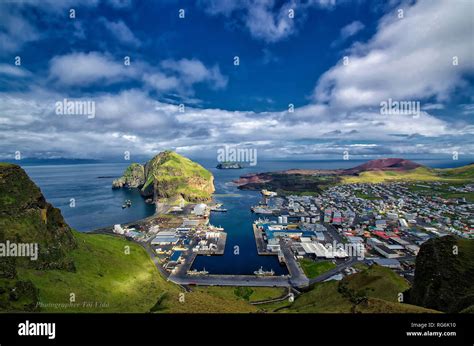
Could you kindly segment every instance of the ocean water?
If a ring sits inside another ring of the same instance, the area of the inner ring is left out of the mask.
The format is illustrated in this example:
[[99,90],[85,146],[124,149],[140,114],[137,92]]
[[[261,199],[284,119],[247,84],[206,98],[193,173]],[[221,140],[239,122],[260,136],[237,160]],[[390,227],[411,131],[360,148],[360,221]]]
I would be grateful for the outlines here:
[[[69,225],[79,231],[87,231],[119,223],[132,222],[154,214],[155,209],[153,205],[146,204],[137,190],[130,189],[111,190],[111,181],[122,174],[129,162],[111,163],[35,166],[23,166],[27,173],[40,188],[48,201],[60,209]],[[259,192],[238,190],[232,182],[240,176],[249,173],[275,171],[295,168],[308,169],[326,169],[349,168],[363,163],[367,160],[331,161],[261,161],[256,166],[237,170],[220,170],[215,168],[216,162],[209,160],[196,160],[213,173],[216,187],[215,200],[224,204],[224,208],[228,209],[228,213],[212,213],[210,222],[215,225],[224,227],[228,235],[225,254],[221,256],[197,256],[193,268],[200,270],[204,269],[214,274],[251,274],[262,266],[264,270],[273,269],[277,275],[286,274],[286,268],[281,266],[275,256],[261,256],[257,254],[252,228],[252,223],[257,217],[250,212],[250,207],[258,203],[261,197]],[[461,166],[470,162],[429,160],[415,160],[421,164],[432,167],[441,168]],[[130,208],[122,209],[122,204],[127,198],[133,202]],[[74,199],[75,207],[71,207],[71,199]]]

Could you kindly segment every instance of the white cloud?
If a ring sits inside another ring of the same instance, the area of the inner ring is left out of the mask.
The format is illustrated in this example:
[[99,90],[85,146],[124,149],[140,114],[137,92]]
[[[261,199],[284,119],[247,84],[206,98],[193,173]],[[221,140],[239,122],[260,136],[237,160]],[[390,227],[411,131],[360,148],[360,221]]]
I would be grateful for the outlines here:
[[[367,111],[349,112],[320,105],[311,105],[295,109],[295,113],[281,112],[265,112],[261,113],[198,108],[187,106],[184,113],[180,113],[177,106],[157,101],[141,90],[126,90],[116,94],[104,94],[82,98],[96,103],[96,115],[93,120],[81,115],[63,116],[54,114],[54,103],[65,98],[74,99],[74,94],[48,92],[43,89],[24,93],[0,93],[0,128],[1,146],[0,156],[19,150],[26,155],[40,151],[51,152],[71,157],[101,157],[120,156],[125,149],[137,154],[151,155],[166,148],[181,148],[187,152],[199,155],[205,151],[212,152],[224,144],[248,144],[270,155],[317,154],[339,155],[349,147],[351,154],[371,154],[404,152],[409,153],[421,152],[425,153],[446,151],[462,139],[462,153],[474,149],[470,124],[456,127],[425,112],[415,119],[409,116],[383,116],[377,111]],[[424,139],[430,139],[430,145],[416,146]],[[436,142],[440,138],[446,138],[444,142]],[[310,139],[313,143],[307,144]]]
[[180,77],[180,80],[187,84],[191,85],[196,83],[207,82],[213,87],[217,89],[223,88],[227,85],[228,79],[222,75],[218,66],[217,65],[210,68],[208,68],[200,61],[196,59],[181,59],[179,60],[166,60],[161,63],[162,68],[166,71],[170,71],[176,74]]
[[167,76],[161,72],[157,72],[150,74],[145,74],[143,78],[144,78],[144,82],[150,86],[154,89],[158,91],[166,91],[175,90],[180,87],[180,83],[179,79],[173,76]]
[[110,21],[102,17],[102,22],[104,25],[120,42],[136,47],[140,46],[141,42],[133,33],[125,23],[121,20],[115,21],[117,22]]
[[[65,11],[70,8],[88,7],[92,8],[98,6],[99,0],[84,0],[79,2],[76,0],[44,0],[40,1],[36,0],[16,0],[12,1],[0,1],[0,55],[8,55],[12,53],[19,53],[25,44],[42,39],[45,35],[40,33],[38,26],[39,18],[54,16],[63,16]],[[76,30],[75,34],[81,35],[81,32]],[[38,12],[35,16],[31,14]]]
[[[379,24],[378,31],[368,43],[354,45],[351,52],[348,65],[338,64],[325,73],[320,79],[315,90],[315,99],[319,102],[325,102],[342,107],[377,106],[380,102],[389,99],[418,101],[430,97],[435,97],[437,101],[445,101],[455,89],[464,85],[463,75],[474,72],[474,42],[472,38],[472,15],[474,8],[474,3],[469,1],[444,2],[420,1],[410,7],[404,7],[404,19],[398,19],[395,11],[384,16]],[[453,66],[453,56],[458,56],[459,66]]]
[[23,45],[29,42],[34,41],[40,38],[40,34],[34,25],[28,22],[21,14],[17,8],[12,9],[5,3],[0,5],[0,54],[17,53]]
[[346,39],[357,34],[359,32],[365,27],[364,24],[359,21],[354,21],[352,22],[341,29],[341,39],[345,40]]
[[31,72],[19,66],[8,64],[0,64],[0,74],[2,74],[13,77],[23,77],[30,76]]
[[[253,37],[271,43],[279,41],[288,37],[296,32],[295,22],[299,20],[304,20],[306,16],[306,11],[312,7],[316,7],[323,8],[335,6],[335,0],[292,0],[280,6],[276,6],[275,0],[243,0],[239,1],[223,0],[202,0],[201,2],[207,13],[211,15],[222,15],[228,17],[235,12],[241,15],[242,21]],[[290,18],[289,13],[290,9],[294,11],[294,18]]]
[[108,83],[112,83],[125,78],[133,74],[134,70],[125,65],[97,52],[91,52],[89,53],[74,53],[66,55],[54,57],[50,63],[50,77],[61,84],[71,86],[76,85],[80,86],[89,85],[99,82]]
[[200,61],[196,59],[165,60],[155,67],[143,62],[132,62],[130,66],[123,65],[123,61],[115,61],[110,56],[96,52],[88,53],[73,53],[66,55],[54,57],[50,62],[50,69],[49,73],[50,79],[61,85],[70,86],[87,86],[99,83],[110,84],[126,80],[138,80],[159,93],[175,91],[184,96],[193,95],[193,86],[198,83],[205,83],[214,89],[221,89],[226,87],[228,78],[221,73],[218,66],[207,67]]

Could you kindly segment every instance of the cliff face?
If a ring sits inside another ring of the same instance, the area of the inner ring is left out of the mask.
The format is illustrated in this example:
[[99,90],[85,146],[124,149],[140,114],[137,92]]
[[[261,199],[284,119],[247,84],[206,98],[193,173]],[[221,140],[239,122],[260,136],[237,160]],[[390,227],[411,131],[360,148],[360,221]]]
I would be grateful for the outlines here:
[[413,304],[446,312],[474,311],[474,241],[465,239],[458,239],[453,236],[445,236],[445,237],[430,239],[421,246],[419,253],[416,259],[416,266],[414,282],[413,286],[409,292],[409,299],[411,304]]
[[68,257],[68,252],[76,247],[76,242],[71,230],[62,217],[60,210],[47,203],[39,188],[32,182],[22,168],[12,164],[0,163],[0,242],[8,241],[19,243],[37,243],[39,254],[37,261],[27,261],[28,265],[40,269],[63,269],[74,270],[73,261]]
[[148,197],[153,197],[156,203],[164,199],[170,200],[183,199],[190,202],[194,202],[209,201],[214,191],[213,177],[211,173],[198,164],[172,151],[165,151],[157,155],[143,166],[135,163],[128,167],[123,177],[118,179],[113,182],[113,187],[118,188],[126,186],[140,188],[143,196]]
[[125,171],[122,177],[113,181],[112,186],[114,188],[120,188],[125,187],[136,188],[140,187],[144,185],[145,181],[144,167],[137,163],[132,163]]

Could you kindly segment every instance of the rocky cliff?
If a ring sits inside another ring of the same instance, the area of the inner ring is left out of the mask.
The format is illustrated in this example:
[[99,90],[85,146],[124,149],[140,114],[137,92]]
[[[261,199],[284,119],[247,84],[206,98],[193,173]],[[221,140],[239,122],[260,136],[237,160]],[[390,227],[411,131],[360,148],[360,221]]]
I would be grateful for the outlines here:
[[421,246],[419,253],[416,259],[416,267],[413,287],[409,290],[409,303],[446,312],[474,312],[474,240],[460,239],[453,236],[446,236],[444,237],[430,239]]
[[7,241],[19,243],[38,243],[39,255],[37,261],[28,261],[29,265],[39,269],[67,269],[74,270],[73,262],[69,257],[69,250],[76,248],[76,242],[71,230],[63,218],[59,209],[55,208],[46,201],[40,190],[29,178],[24,170],[15,164],[0,163],[0,241]]
[[114,188],[120,188],[125,187],[136,188],[140,187],[144,185],[145,181],[144,167],[137,163],[132,163],[125,171],[122,177],[113,181],[112,186]]
[[[46,201],[40,190],[29,178],[23,169],[16,165],[0,162],[0,311],[38,311],[39,289],[29,280],[25,280],[17,277],[22,270],[37,270],[42,273],[49,269],[62,270],[74,272],[76,268],[70,253],[77,245],[76,240],[71,230],[62,217],[61,212]],[[24,254],[21,256],[12,252],[15,248]]]
[[144,197],[153,197],[155,202],[170,201],[174,201],[182,199],[189,202],[194,202],[209,201],[214,191],[213,177],[212,174],[200,165],[172,151],[165,151],[160,153],[150,160],[144,166],[136,163],[129,166],[122,177],[113,181],[112,188],[131,187],[140,188],[141,192]]

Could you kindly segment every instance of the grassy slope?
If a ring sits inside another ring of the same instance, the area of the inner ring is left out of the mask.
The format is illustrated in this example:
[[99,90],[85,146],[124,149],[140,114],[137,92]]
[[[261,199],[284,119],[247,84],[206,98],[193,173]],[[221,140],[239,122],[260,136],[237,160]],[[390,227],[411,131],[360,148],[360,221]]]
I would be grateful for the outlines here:
[[[258,312],[257,308],[251,305],[243,298],[236,295],[234,287],[199,287],[190,292],[184,293],[184,303],[180,299],[181,289],[161,276],[147,254],[140,246],[117,237],[102,235],[93,235],[74,232],[79,247],[71,253],[77,268],[76,273],[60,270],[38,271],[19,267],[18,275],[21,280],[31,280],[39,290],[40,302],[52,304],[69,304],[70,293],[75,293],[77,306],[69,306],[60,308],[44,307],[40,311],[49,312],[149,312],[152,307],[154,312]],[[280,288],[251,288],[250,301],[275,298],[284,294]],[[98,302],[100,306],[92,308],[86,304]],[[130,246],[130,255],[125,254],[125,246]]]
[[368,298],[367,304],[359,304],[354,311],[361,312],[404,313],[409,312],[435,312],[435,311],[408,304],[402,304],[397,302],[398,293],[406,290],[409,285],[405,280],[389,269],[377,266],[373,266],[361,272],[350,276],[340,282],[334,281],[323,282],[315,285],[314,288],[298,297],[292,304],[285,302],[273,305],[269,304],[261,307],[269,311],[274,311],[275,308],[280,308],[279,312],[331,313],[348,313],[353,311],[354,304],[349,299],[339,292],[338,288],[341,282],[345,282],[349,288],[357,292],[361,292],[365,291]]
[[474,179],[474,164],[452,169],[433,169],[425,167],[419,167],[415,169],[407,171],[366,171],[357,176],[342,176],[342,183],[346,184],[351,183],[378,183],[394,181],[428,181],[465,182],[472,182]]
[[[146,312],[153,306],[161,293],[166,290],[177,295],[179,291],[178,287],[169,284],[161,278],[144,250],[137,245],[112,236],[100,235],[91,235],[74,232],[79,248],[71,253],[77,269],[76,273],[55,270],[47,271],[37,271],[26,269],[20,269],[18,273],[20,278],[31,280],[40,290],[40,302],[45,303],[68,303],[70,293],[76,294],[76,303],[93,302],[105,303],[108,307],[94,311],[113,312]],[[61,311],[71,312],[75,311],[90,312],[91,308],[83,307],[72,307]],[[125,246],[130,246],[130,255],[125,255]],[[54,308],[50,309],[47,308],[43,311],[59,311]]]
[[304,272],[307,277],[311,279],[316,277],[336,267],[337,266],[333,263],[329,261],[322,261],[316,262],[310,259],[302,259],[299,261]]
[[200,165],[174,152],[166,151],[156,156],[149,162],[150,172],[142,189],[144,190],[155,181],[160,188],[160,193],[165,197],[171,197],[175,195],[181,195],[187,200],[197,201],[210,199],[211,190],[206,191],[198,186],[191,186],[194,184],[212,185],[212,174]]

